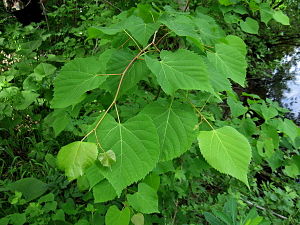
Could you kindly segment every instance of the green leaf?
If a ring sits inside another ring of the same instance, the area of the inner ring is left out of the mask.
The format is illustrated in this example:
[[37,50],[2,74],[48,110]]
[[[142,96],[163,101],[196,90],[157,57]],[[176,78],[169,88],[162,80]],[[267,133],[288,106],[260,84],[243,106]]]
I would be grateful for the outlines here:
[[22,91],[21,93],[23,98],[21,102],[14,107],[19,110],[23,110],[25,109],[35,101],[39,95],[39,94],[36,93],[31,91]]
[[161,51],[160,55],[161,61],[156,60],[146,56],[146,64],[156,77],[158,82],[161,86],[165,93],[172,95],[177,89],[192,90],[200,90],[209,92],[213,93],[214,92],[210,84],[207,70],[202,57],[188,50],[180,49],[177,52]]
[[292,121],[288,119],[284,119],[283,126],[283,132],[291,139],[294,144],[296,137],[300,136],[300,128]]
[[211,131],[201,131],[198,136],[198,140],[201,153],[209,164],[214,168],[222,173],[228,174],[238,179],[244,183],[249,187],[247,177],[248,167],[250,163],[251,159],[251,148],[249,143],[247,139],[236,130],[234,128],[227,126]]
[[225,36],[225,32],[219,27],[213,18],[207,15],[201,13],[197,13],[196,17],[192,19],[196,27],[196,31],[198,32],[201,39],[203,43],[209,46],[211,46],[215,45],[216,42]]
[[217,70],[223,74],[228,78],[232,78],[231,79],[239,84],[244,87],[245,78],[246,74],[246,69],[247,65],[244,54],[242,54],[244,48],[242,46],[238,47],[240,42],[240,41],[229,39],[227,44],[217,44],[215,47],[216,52],[214,53],[209,52],[208,51],[207,56],[209,60]]
[[265,23],[267,25],[270,20],[272,19],[274,12],[273,10],[268,3],[261,3],[260,6],[260,13],[261,21]]
[[290,177],[295,178],[300,175],[300,155],[297,155],[293,156],[291,160],[289,160],[287,167],[286,165],[284,170],[285,174],[286,174]]
[[26,223],[26,215],[25,213],[19,214],[21,213],[13,213],[15,214],[11,214],[9,215],[10,221],[10,223],[13,225],[22,225]]
[[177,35],[180,36],[192,37],[198,39],[199,39],[199,35],[195,31],[195,27],[193,22],[191,18],[185,15],[178,15],[174,16],[168,15],[164,15],[160,18],[160,22],[161,22],[164,24],[172,31]]
[[[137,83],[141,80],[146,78],[150,73],[150,72],[145,63],[144,60],[137,60],[129,69],[126,74],[122,82],[122,88],[120,89],[119,96],[125,94],[131,89],[137,86]],[[113,53],[108,61],[107,66],[106,73],[113,74],[119,74],[123,72],[130,62],[135,56],[133,53],[125,50],[118,50]],[[105,82],[103,83],[103,87],[109,91],[110,93],[115,94],[118,87],[121,76],[109,76]]]
[[138,214],[133,215],[131,219],[131,222],[135,225],[144,225],[144,215],[140,213],[136,213]]
[[[112,164],[110,168],[104,167],[100,167],[101,172],[104,176],[113,186],[119,197],[122,190],[129,185],[145,177],[155,167],[159,157],[159,140],[155,126],[150,118],[145,115],[138,115],[128,120],[124,123],[118,123],[108,114],[97,129],[97,133],[98,139],[104,149],[109,149],[113,150],[116,156],[116,163]],[[94,135],[91,139],[95,140]]]
[[99,85],[103,83],[108,76],[98,76],[98,74],[103,74],[105,68],[101,68],[101,64],[97,58],[98,57],[90,57],[88,58],[77,58],[70,62],[64,65],[60,73],[56,78],[54,82],[54,97],[51,103],[51,108],[64,108],[71,105],[74,105],[81,101],[86,91],[92,90],[99,87]]
[[228,97],[227,100],[227,104],[229,105],[231,113],[231,117],[234,118],[238,117],[245,114],[248,110],[246,106],[245,108],[242,104],[242,102],[234,100],[232,97]]
[[90,186],[90,190],[92,188],[101,181],[104,180],[104,176],[102,174],[100,170],[101,165],[97,165],[99,164],[96,162],[89,167],[85,170],[85,173]]
[[48,185],[45,183],[35,178],[24,178],[9,184],[8,183],[7,187],[9,190],[14,192],[16,191],[21,192],[23,197],[28,201],[30,201],[35,199],[39,197],[44,194],[47,190],[48,189]]
[[55,136],[55,137],[59,135],[68,125],[71,121],[71,118],[69,114],[66,109],[55,109],[54,111],[47,115],[47,116],[44,120],[49,126],[53,128]]
[[158,191],[160,184],[160,176],[155,173],[151,173],[143,180],[143,184],[144,183],[148,185],[156,191]]
[[258,34],[259,26],[258,22],[255,20],[249,17],[247,17],[245,21],[240,22],[241,29],[245,32],[252,34]]
[[278,10],[280,11],[275,11],[273,15],[274,20],[275,20],[280,23],[284,25],[290,25],[289,18],[289,17],[285,15],[282,11]]
[[156,191],[152,188],[146,184],[142,183],[141,182],[138,186],[138,192],[132,195],[127,195],[128,202],[133,208],[139,212],[140,212],[147,214],[160,212],[158,210],[158,197]]
[[93,191],[94,201],[95,203],[99,203],[106,202],[112,200],[117,196],[116,192],[113,187],[107,180],[103,180],[93,187]]
[[144,113],[151,117],[157,129],[158,134],[160,142],[161,153],[160,154],[160,161],[166,161],[170,160],[179,156],[189,149],[192,143],[195,138],[195,133],[194,129],[197,122],[197,117],[190,105],[185,104],[181,104],[176,102],[162,102],[156,102],[149,105],[141,112]]
[[41,63],[34,69],[34,73],[38,76],[42,78],[49,75],[53,74],[56,70],[56,67],[50,64],[45,63]]
[[58,166],[60,169],[65,171],[65,173],[69,180],[72,180],[77,178],[83,175],[84,174],[84,170],[92,164],[97,158],[98,152],[97,147],[95,143],[83,142],[78,141],[71,143],[61,148],[58,154],[57,158],[57,162]]
[[140,18],[136,16],[131,16],[126,20],[126,24],[125,28],[129,30],[133,37],[144,47],[147,45],[150,38],[159,27],[161,25],[157,23],[146,23]]
[[113,205],[111,206],[110,206],[105,216],[105,224],[108,225],[128,225],[130,221],[130,210],[128,207],[124,208],[121,212],[117,207],[118,206]]

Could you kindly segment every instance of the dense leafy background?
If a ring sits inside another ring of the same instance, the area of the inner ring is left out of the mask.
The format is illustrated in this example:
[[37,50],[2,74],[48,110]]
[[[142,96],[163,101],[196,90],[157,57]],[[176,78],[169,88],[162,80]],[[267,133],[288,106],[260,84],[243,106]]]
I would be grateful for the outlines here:
[[[299,163],[300,129],[293,121],[285,118],[287,111],[252,87],[267,79],[276,66],[276,61],[299,44],[299,11],[296,1],[246,1],[230,0],[208,1],[113,1],[71,1],[47,1],[47,21],[22,27],[10,14],[0,11],[0,60],[0,152],[1,156],[0,171],[0,224],[121,224],[298,224],[300,216],[299,182],[300,167]],[[254,90],[259,95],[248,94]]]

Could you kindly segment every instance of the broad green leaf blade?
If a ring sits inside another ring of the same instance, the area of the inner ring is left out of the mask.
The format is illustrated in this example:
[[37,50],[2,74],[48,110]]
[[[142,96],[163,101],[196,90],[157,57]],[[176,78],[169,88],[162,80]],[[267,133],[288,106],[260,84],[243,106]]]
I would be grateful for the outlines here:
[[93,191],[94,201],[95,203],[99,203],[106,202],[112,200],[117,196],[116,192],[113,187],[107,180],[103,180],[93,187]]
[[275,11],[273,15],[274,20],[275,20],[280,23],[284,25],[290,25],[289,18],[289,17],[285,15],[282,11],[278,10],[280,11]]
[[9,184],[8,183],[7,187],[9,190],[14,192],[16,191],[21,192],[24,197],[27,201],[30,201],[35,199],[39,197],[44,194],[47,190],[48,189],[48,185],[45,183],[35,178],[24,178]]
[[226,37],[225,36],[225,33],[217,24],[213,18],[209,16],[198,12],[195,18],[193,18],[193,21],[196,27],[196,31],[198,32],[201,39],[204,44],[211,46],[215,45],[216,42],[222,38]]
[[272,19],[274,12],[273,10],[268,3],[261,3],[260,6],[260,13],[261,21],[265,23],[267,25],[270,20]]
[[292,144],[293,142],[294,144],[296,137],[300,136],[300,129],[293,121],[288,119],[284,119],[283,126],[283,132],[292,140]]
[[185,15],[178,15],[174,16],[168,15],[164,15],[160,18],[160,22],[161,22],[164,24],[172,31],[177,35],[180,36],[192,37],[198,39],[199,39],[199,35],[195,31],[195,27],[193,22],[192,19]]
[[160,142],[161,153],[160,154],[160,161],[166,161],[170,160],[179,156],[189,149],[192,143],[195,138],[195,133],[194,128],[197,123],[198,119],[193,110],[190,106],[186,104],[182,104],[175,102],[156,102],[147,106],[142,112],[152,118],[157,129],[158,134]]
[[231,117],[234,118],[236,118],[240,116],[245,114],[248,110],[248,108],[243,106],[242,102],[235,100],[231,97],[228,97],[227,100],[227,104],[229,105],[231,113]]
[[39,95],[40,94],[38,94],[34,92],[25,90],[27,91],[21,91],[22,97],[22,101],[18,104],[15,105],[15,108],[19,110],[23,110],[25,109],[35,101]]
[[152,188],[146,184],[142,183],[141,182],[138,186],[138,192],[135,192],[137,193],[131,195],[127,195],[127,197],[129,205],[133,207],[136,211],[141,212],[147,214],[160,212],[158,210],[158,197],[156,191]]
[[159,28],[160,24],[156,23],[146,23],[140,18],[136,16],[130,16],[126,21],[126,23],[125,28],[130,31],[130,32],[135,39],[144,47],[147,45],[150,38],[155,32]]
[[47,116],[44,120],[46,124],[53,128],[55,136],[55,137],[59,135],[68,125],[71,121],[71,118],[69,114],[66,109],[55,109],[54,111],[47,115]]
[[[125,94],[133,88],[137,86],[137,84],[140,80],[144,79],[151,73],[143,60],[137,60],[129,69],[126,74],[122,82],[122,88],[120,89],[119,96]],[[133,53],[125,50],[118,50],[113,53],[107,63],[106,73],[113,74],[119,74],[123,72],[130,62],[135,56]],[[109,76],[105,82],[103,83],[103,87],[109,91],[110,93],[115,94],[121,77],[119,76]]]
[[228,35],[227,37],[226,35],[225,41],[226,39],[226,44],[227,44],[233,47],[237,50],[244,56],[246,56],[247,52],[247,47],[245,43],[240,37],[233,35]]
[[215,46],[216,52],[214,53],[209,52],[208,51],[207,56],[209,60],[217,70],[223,74],[228,78],[232,78],[231,79],[239,84],[244,87],[244,85],[246,74],[246,69],[247,65],[244,54],[241,53],[245,51],[241,48],[243,47],[238,48],[237,40],[234,40],[230,39],[232,40],[227,40],[229,44],[218,44]]
[[62,69],[60,73],[57,77],[54,82],[54,97],[51,103],[51,108],[64,108],[68,106],[76,104],[82,100],[82,98],[86,91],[92,90],[99,87],[99,85],[103,83],[108,76],[98,76],[98,74],[104,73],[103,68],[101,68],[101,64],[96,57],[90,57],[88,58],[77,58],[70,62],[66,64]]
[[[119,196],[124,188],[133,183],[145,177],[150,171],[154,169],[159,158],[159,141],[155,125],[154,125],[152,120],[146,115],[138,115],[128,120],[123,124],[118,123],[108,114],[97,129],[98,139],[102,146],[105,150],[112,149],[116,156],[116,161],[110,168],[104,167],[100,167],[101,172],[104,176],[113,186]],[[94,141],[96,137],[92,137]]]
[[166,94],[172,95],[175,91],[179,89],[190,90],[200,90],[209,92],[214,93],[209,81],[208,73],[202,57],[188,50],[181,49],[175,52],[161,51],[160,55],[161,61],[156,60],[146,56],[146,63],[150,70],[154,73],[157,78],[158,83],[159,83]]
[[77,178],[83,175],[85,169],[93,164],[93,163],[97,158],[98,152],[97,147],[95,143],[83,142],[78,141],[71,143],[61,148],[58,154],[57,158],[57,162],[58,166],[60,169],[65,171],[65,173],[69,180],[72,180]]
[[90,189],[92,189],[95,185],[99,183],[105,179],[101,172],[99,168],[100,168],[101,165],[98,165],[97,161],[94,163],[89,167],[85,170],[85,174],[89,183]]
[[245,32],[252,34],[258,34],[259,25],[257,21],[249,17],[247,17],[245,21],[240,22],[241,29]]
[[230,81],[227,78],[223,73],[216,69],[214,65],[206,59],[205,61],[209,75],[209,77],[211,84],[213,88],[216,92],[228,91],[232,90]]
[[113,205],[111,206],[110,206],[105,216],[105,225],[128,225],[130,221],[130,210],[128,207],[124,208],[121,212],[117,207],[118,206]]
[[210,131],[201,131],[198,136],[198,140],[201,153],[209,164],[214,168],[222,173],[228,174],[238,179],[244,183],[249,187],[247,177],[248,167],[250,163],[251,159],[251,148],[249,143],[247,139],[235,129],[226,125],[225,127]]
[[41,63],[34,69],[34,73],[38,76],[42,78],[46,76],[50,75],[54,73],[56,69],[56,67],[50,64],[45,63]]

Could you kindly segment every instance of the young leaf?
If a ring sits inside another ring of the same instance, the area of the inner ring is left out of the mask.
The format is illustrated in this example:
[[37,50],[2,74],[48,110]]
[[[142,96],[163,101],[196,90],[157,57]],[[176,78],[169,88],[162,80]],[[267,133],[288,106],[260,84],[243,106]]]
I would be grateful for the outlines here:
[[105,72],[100,72],[104,69],[100,67],[100,63],[96,57],[90,57],[88,58],[77,58],[70,62],[65,65],[62,69],[60,73],[57,77],[54,82],[54,97],[51,103],[51,108],[64,108],[68,106],[76,104],[82,100],[82,98],[86,91],[92,90],[96,88],[106,80],[107,76],[97,76],[97,75]]
[[138,186],[138,192],[135,192],[137,193],[131,195],[127,195],[128,202],[133,208],[139,212],[141,212],[147,214],[159,212],[158,209],[158,197],[156,191],[152,188],[146,184],[142,183],[141,182]]
[[106,151],[108,152],[101,153],[99,154],[98,159],[101,163],[103,166],[107,167],[111,167],[112,164],[116,162],[116,157],[115,153],[111,150]]
[[228,174],[238,179],[244,183],[249,187],[247,177],[248,167],[250,163],[251,157],[251,148],[249,143],[247,139],[236,130],[234,128],[227,126],[211,131],[200,131],[198,138],[199,145],[201,153],[210,165],[217,170],[223,173]]
[[245,32],[252,34],[258,34],[259,25],[257,21],[249,17],[247,17],[245,21],[240,22],[241,29]]
[[[157,132],[152,120],[147,115],[138,115],[128,120],[124,123],[118,123],[108,114],[97,129],[98,139],[104,149],[112,149],[116,156],[116,161],[110,168],[104,167],[100,167],[101,172],[104,176],[113,186],[119,196],[120,196],[122,190],[127,186],[145,177],[155,166],[158,161],[159,155],[159,142]],[[91,138],[95,140],[95,136]]]
[[242,46],[238,47],[240,45],[238,41],[237,40],[229,39],[227,44],[217,44],[215,47],[216,52],[214,53],[209,52],[208,51],[207,56],[209,60],[211,64],[212,63],[214,67],[228,78],[230,78],[242,86],[244,86],[245,79],[246,73],[246,69],[247,65],[244,54],[241,53],[244,52],[244,51]]
[[113,205],[111,206],[110,206],[105,216],[105,224],[108,225],[128,225],[130,221],[130,210],[128,207],[124,208],[121,212],[117,207],[118,206]]
[[[150,72],[144,61],[145,60],[137,60],[129,69],[125,75],[122,83],[122,87],[119,93],[119,97],[125,94],[132,88],[136,87],[139,81],[146,78],[150,73]],[[122,73],[130,62],[135,56],[132,52],[124,50],[118,50],[113,53],[107,63],[106,73],[113,74],[118,74]],[[120,80],[120,76],[109,76],[102,86],[110,92],[110,93],[115,94]]]
[[161,51],[160,55],[161,61],[156,60],[151,58],[147,56],[145,57],[147,65],[151,71],[155,74],[158,82],[166,93],[172,96],[177,89],[192,90],[200,90],[209,92],[214,93],[212,86],[210,84],[207,70],[202,57],[188,50],[180,49],[177,52]]
[[136,213],[138,214],[133,215],[131,219],[131,222],[135,225],[144,225],[144,215],[140,213]]
[[97,147],[95,143],[83,142],[77,141],[72,143],[71,143],[61,148],[57,156],[57,164],[60,169],[65,171],[65,173],[69,180],[72,180],[77,178],[83,175],[85,169],[91,165],[97,158],[98,152]]
[[147,106],[142,112],[148,115],[155,123],[160,141],[160,149],[161,147],[160,160],[162,161],[166,161],[170,160],[179,156],[189,149],[195,137],[195,133],[194,128],[197,123],[197,117],[193,110],[190,106],[186,104],[182,104],[175,102],[156,102]]

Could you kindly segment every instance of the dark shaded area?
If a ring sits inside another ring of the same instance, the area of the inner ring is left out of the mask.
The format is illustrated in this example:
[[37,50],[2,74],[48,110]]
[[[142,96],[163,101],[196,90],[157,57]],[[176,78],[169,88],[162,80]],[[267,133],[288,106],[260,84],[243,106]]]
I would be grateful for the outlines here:
[[44,17],[43,15],[43,11],[40,4],[38,0],[31,0],[26,6],[24,9],[13,12],[14,15],[17,19],[20,22],[24,25],[27,25],[31,23],[32,22],[40,22],[42,21]]

